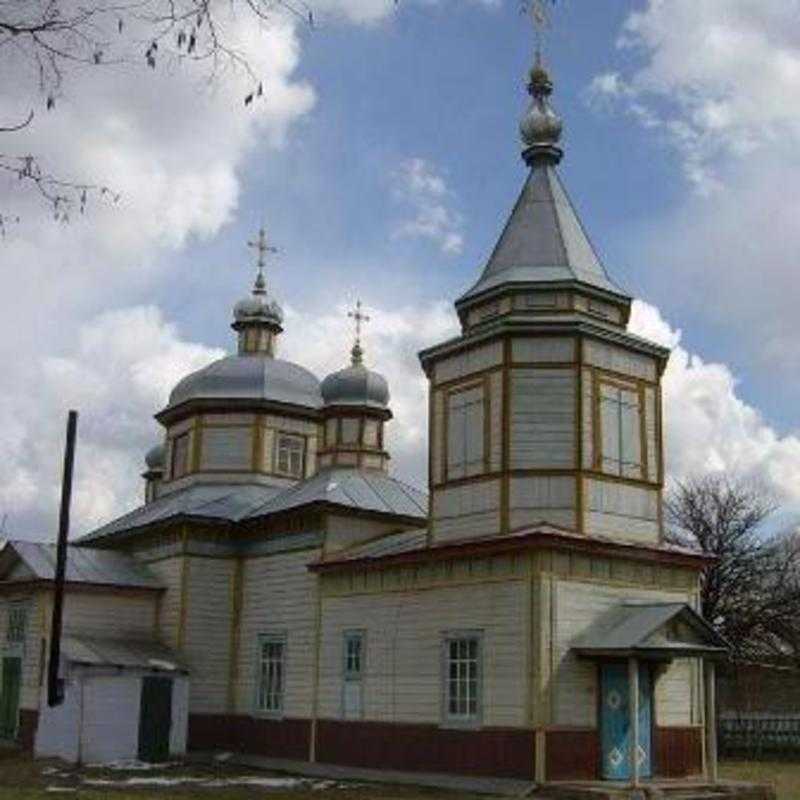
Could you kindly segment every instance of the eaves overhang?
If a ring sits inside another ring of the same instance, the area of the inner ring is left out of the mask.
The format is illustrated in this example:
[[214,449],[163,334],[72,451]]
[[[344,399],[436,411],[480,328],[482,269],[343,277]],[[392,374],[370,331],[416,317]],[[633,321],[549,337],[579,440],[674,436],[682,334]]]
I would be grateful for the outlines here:
[[305,406],[263,399],[251,398],[192,398],[173,406],[168,406],[155,414],[154,418],[163,425],[169,425],[196,414],[201,413],[272,413],[283,416],[298,417],[305,419],[320,420],[322,416],[321,409],[316,409]]
[[451,355],[493,339],[509,335],[524,334],[545,336],[558,335],[581,335],[621,345],[636,352],[654,357],[658,361],[660,370],[664,369],[671,353],[670,349],[616,327],[586,318],[579,314],[556,315],[536,317],[507,315],[483,324],[478,330],[451,339],[420,351],[418,356],[423,368],[427,373],[429,364],[434,360]]

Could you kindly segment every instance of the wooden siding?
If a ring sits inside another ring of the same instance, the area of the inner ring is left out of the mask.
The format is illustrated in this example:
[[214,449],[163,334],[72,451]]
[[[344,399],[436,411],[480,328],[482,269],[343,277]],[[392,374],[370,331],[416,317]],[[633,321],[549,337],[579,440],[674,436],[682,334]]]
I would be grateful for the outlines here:
[[445,402],[446,392],[442,390],[435,390],[431,388],[433,403],[429,442],[431,462],[431,480],[434,485],[444,480],[444,452],[443,445],[445,432]]
[[323,597],[319,695],[320,718],[341,719],[342,667],[342,641],[345,630],[360,629],[365,631],[366,665],[364,680],[364,719],[373,721],[413,723],[440,723],[443,696],[442,673],[442,637],[447,630],[480,630],[483,635],[483,724],[487,726],[523,726],[527,723],[526,702],[526,584],[519,579],[442,588],[427,591]]
[[546,476],[512,477],[510,481],[510,525],[512,530],[533,525],[542,521],[572,529],[576,528],[575,489],[576,478],[572,476]]
[[183,561],[182,555],[151,562],[147,564],[149,570],[155,574],[166,588],[158,600],[157,631],[158,638],[165,644],[173,647],[177,647],[181,613],[181,580]]
[[503,439],[503,375],[499,370],[491,375],[488,382],[489,389],[488,394],[489,436],[488,459],[489,471],[495,472],[502,469]]
[[582,468],[587,469],[593,469],[595,461],[595,434],[594,425],[595,403],[593,372],[590,368],[582,368],[581,382],[582,400],[581,440],[582,444]]
[[333,515],[329,515],[327,519],[325,536],[324,551],[326,557],[342,551],[366,541],[397,531],[399,526],[395,523],[369,519],[362,519]]
[[644,389],[644,404],[645,432],[647,459],[646,467],[648,479],[652,481],[660,481],[661,477],[659,473],[660,455],[661,446],[659,425],[657,417],[657,392],[655,388],[649,386]]
[[244,562],[238,674],[239,678],[237,709],[242,714],[255,714],[256,675],[258,636],[264,633],[285,633],[287,638],[284,713],[288,718],[307,718],[311,716],[312,702],[316,577],[306,569],[309,562],[319,560],[321,552],[318,548],[261,558],[248,559]]
[[586,501],[585,532],[590,535],[601,535],[623,540],[656,543],[659,539],[659,513],[660,493],[657,489],[600,479],[586,479],[584,491]]
[[[571,650],[573,640],[585,633],[594,622],[608,610],[624,601],[689,602],[692,597],[688,591],[621,587],[572,581],[558,580],[553,583],[552,607],[547,609],[552,651],[553,724],[594,728],[597,720],[597,665],[590,660],[578,658]],[[658,679],[657,684],[656,724],[663,722],[658,715],[667,706],[672,706],[670,720],[688,721],[693,701],[691,685],[688,681]]]
[[[38,710],[39,689],[42,672],[42,637],[44,633],[44,616],[47,607],[43,593],[30,594],[21,593],[17,595],[6,595],[0,603],[0,655],[18,656],[22,657],[22,666],[20,700],[20,709]],[[24,641],[21,646],[8,644],[7,639],[8,613],[9,605],[24,604],[27,610],[27,615]]]
[[194,558],[187,558],[187,578],[186,605],[182,651],[190,671],[190,705],[193,712],[207,713],[220,712],[226,709],[230,664],[229,660],[231,636],[233,576],[236,563],[231,559]]
[[[154,629],[156,610],[156,598],[155,593],[131,595],[113,594],[83,593],[66,591],[65,595],[63,624],[65,633],[74,633],[92,636],[139,639],[151,637]],[[49,631],[49,613],[46,622]]]
[[565,337],[530,337],[528,338],[515,338],[512,342],[512,361],[516,363],[520,362],[543,363],[569,363],[575,361],[575,339]]
[[462,485],[438,489],[432,497],[432,511],[435,524],[435,540],[443,541],[490,535],[499,532],[500,520],[500,480],[489,480]]
[[235,427],[231,425],[222,427],[204,427],[202,437],[202,446],[199,466],[201,470],[247,470],[252,468],[253,436],[253,427]]
[[511,397],[510,465],[511,469],[550,468],[574,468],[576,464],[575,431],[576,421],[575,409],[576,375],[573,369],[517,369],[511,371]]
[[619,346],[587,338],[584,342],[584,359],[585,363],[620,374],[653,382],[657,381],[657,371],[656,362],[653,357],[631,351]]
[[436,385],[449,381],[461,378],[491,368],[500,364],[502,360],[502,344],[499,340],[485,345],[466,350],[448,358],[443,359],[437,363],[435,367],[434,377]]

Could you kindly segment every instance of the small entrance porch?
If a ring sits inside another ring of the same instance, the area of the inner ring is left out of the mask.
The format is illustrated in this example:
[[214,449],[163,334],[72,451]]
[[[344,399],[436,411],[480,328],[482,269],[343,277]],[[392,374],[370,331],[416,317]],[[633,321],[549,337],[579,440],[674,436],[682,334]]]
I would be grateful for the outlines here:
[[[627,788],[635,790],[652,783],[653,775],[662,774],[653,746],[655,718],[654,693],[661,668],[676,658],[700,658],[703,664],[704,690],[703,780],[710,785],[718,783],[716,738],[715,685],[715,661],[726,655],[726,642],[686,603],[640,604],[624,603],[608,611],[583,635],[573,643],[573,650],[579,657],[596,662],[598,673],[597,726],[599,733],[599,753],[598,776],[616,791]],[[675,785],[675,781],[668,781],[664,788]],[[640,793],[620,796],[649,796]]]

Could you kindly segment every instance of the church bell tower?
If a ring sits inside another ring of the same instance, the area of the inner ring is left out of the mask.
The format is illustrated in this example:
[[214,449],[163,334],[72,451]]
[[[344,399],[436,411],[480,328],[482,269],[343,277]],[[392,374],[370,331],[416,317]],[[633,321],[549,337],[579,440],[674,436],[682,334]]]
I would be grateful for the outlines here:
[[463,329],[458,337],[423,351],[419,357],[430,383],[430,477],[432,542],[440,542],[516,533],[543,522],[582,535],[655,543],[662,539],[661,494],[663,483],[662,421],[660,380],[669,351],[626,331],[632,298],[612,280],[594,249],[558,175],[562,121],[550,105],[553,84],[538,55],[527,85],[532,100],[520,124],[522,156],[529,173],[518,199],[478,281],[454,303]]

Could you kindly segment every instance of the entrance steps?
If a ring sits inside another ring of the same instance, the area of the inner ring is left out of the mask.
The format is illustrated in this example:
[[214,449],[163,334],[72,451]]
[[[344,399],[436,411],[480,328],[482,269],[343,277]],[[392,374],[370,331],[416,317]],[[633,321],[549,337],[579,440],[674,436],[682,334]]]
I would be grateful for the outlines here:
[[546,784],[530,795],[532,799],[549,800],[775,800],[775,792],[771,786],[732,782],[714,784],[673,781],[644,784],[637,788],[604,782],[556,783]]

